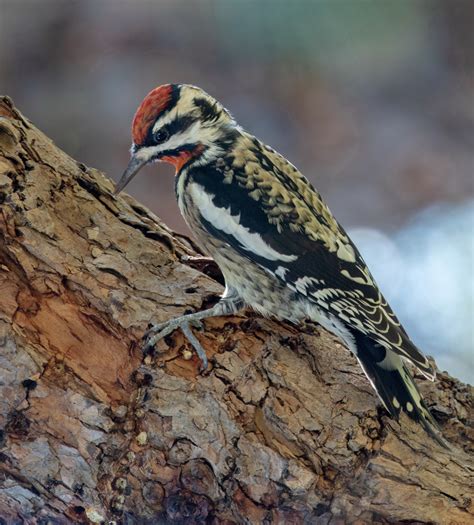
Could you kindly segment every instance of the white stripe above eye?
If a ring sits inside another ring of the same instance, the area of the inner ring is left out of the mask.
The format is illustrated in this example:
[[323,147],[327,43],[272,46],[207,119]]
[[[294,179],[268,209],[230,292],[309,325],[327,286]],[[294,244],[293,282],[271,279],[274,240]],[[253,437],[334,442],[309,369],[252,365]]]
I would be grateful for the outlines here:
[[299,257],[296,255],[290,255],[282,254],[274,249],[257,233],[252,232],[240,223],[240,214],[232,215],[229,208],[221,208],[216,206],[212,200],[213,196],[206,192],[204,186],[192,182],[189,186],[189,193],[200,213],[205,220],[224,233],[233,236],[245,250],[255,254],[268,260],[290,262],[294,261]]

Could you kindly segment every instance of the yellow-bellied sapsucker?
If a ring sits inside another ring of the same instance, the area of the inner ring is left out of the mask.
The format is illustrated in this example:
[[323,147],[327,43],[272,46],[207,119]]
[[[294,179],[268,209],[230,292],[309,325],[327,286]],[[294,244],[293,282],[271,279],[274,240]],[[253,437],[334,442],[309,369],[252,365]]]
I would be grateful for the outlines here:
[[442,443],[436,423],[426,406],[404,362],[411,361],[427,378],[434,379],[434,372],[428,360],[412,342],[382,295],[356,247],[335,219],[319,194],[299,171],[281,155],[242,129],[222,105],[199,88],[188,85],[162,85],[150,92],[138,108],[132,124],[133,143],[131,160],[116,189],[119,193],[145,164],[162,160],[176,167],[176,193],[180,210],[194,235],[205,251],[213,257],[224,275],[226,287],[220,302],[210,309],[183,316],[153,327],[147,334],[146,347],[150,348],[161,338],[179,327],[195,348],[205,369],[207,365],[206,354],[189,326],[205,318],[233,314],[247,304],[262,314],[297,323],[310,318],[341,338],[356,357],[387,410],[396,419],[402,409]]

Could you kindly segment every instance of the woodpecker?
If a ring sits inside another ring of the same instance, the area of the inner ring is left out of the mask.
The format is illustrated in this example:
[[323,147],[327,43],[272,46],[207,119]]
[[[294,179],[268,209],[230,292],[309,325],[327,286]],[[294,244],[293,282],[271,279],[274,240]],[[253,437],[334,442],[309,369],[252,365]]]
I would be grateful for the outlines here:
[[133,119],[131,159],[115,190],[118,195],[145,164],[158,161],[172,164],[176,169],[175,188],[179,209],[198,243],[219,265],[225,280],[225,290],[219,302],[211,308],[176,318],[152,327],[145,335],[145,349],[151,349],[159,340],[177,329],[181,329],[200,357],[203,369],[207,367],[206,353],[191,329],[206,318],[234,314],[247,305],[261,314],[296,324],[308,319],[318,323],[341,339],[356,358],[389,414],[397,420],[401,411],[422,425],[427,432],[441,444],[445,442],[406,365],[409,361],[428,378],[434,381],[435,373],[429,361],[413,343],[381,293],[357,248],[309,181],[283,156],[244,130],[220,103],[198,87],[181,84],[166,84],[153,89],[140,104]]

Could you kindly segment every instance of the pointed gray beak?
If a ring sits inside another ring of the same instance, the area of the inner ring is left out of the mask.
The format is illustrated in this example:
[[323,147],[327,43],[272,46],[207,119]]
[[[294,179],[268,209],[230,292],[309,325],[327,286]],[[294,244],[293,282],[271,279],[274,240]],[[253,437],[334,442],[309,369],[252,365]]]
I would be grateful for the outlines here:
[[118,183],[117,183],[115,188],[114,195],[117,196],[135,176],[144,165],[147,164],[147,160],[138,158],[136,155],[132,156],[126,169]]

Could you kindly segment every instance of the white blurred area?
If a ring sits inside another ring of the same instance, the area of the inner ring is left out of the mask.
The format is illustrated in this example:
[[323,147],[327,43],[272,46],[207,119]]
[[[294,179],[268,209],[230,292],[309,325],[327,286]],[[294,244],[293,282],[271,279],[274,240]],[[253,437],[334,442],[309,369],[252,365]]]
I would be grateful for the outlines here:
[[438,204],[429,207],[418,213],[402,228],[390,236],[374,229],[362,228],[349,229],[349,234],[358,247],[383,293],[413,340],[425,353],[434,356],[439,368],[469,383],[474,383],[474,289],[473,272],[474,250],[474,199],[459,205]]

